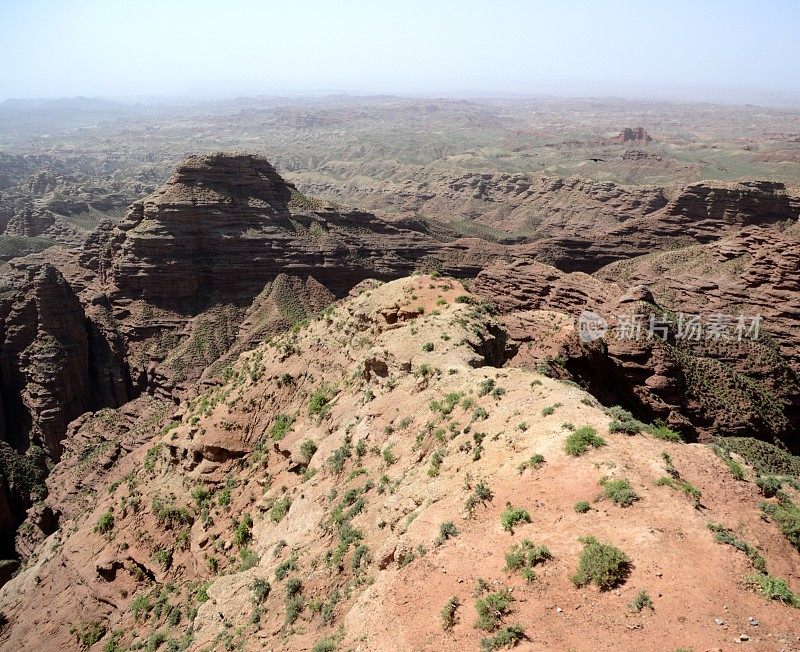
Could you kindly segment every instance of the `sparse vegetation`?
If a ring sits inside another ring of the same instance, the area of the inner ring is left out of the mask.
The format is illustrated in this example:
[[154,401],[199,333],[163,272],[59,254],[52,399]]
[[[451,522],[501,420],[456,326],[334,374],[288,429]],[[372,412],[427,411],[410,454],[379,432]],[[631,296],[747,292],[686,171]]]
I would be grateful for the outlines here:
[[778,504],[770,503],[762,503],[761,508],[764,515],[774,520],[779,526],[782,532],[787,539],[796,549],[800,550],[800,507],[793,502],[787,495],[781,493],[778,497],[779,501]]
[[278,441],[282,440],[291,428],[294,422],[294,417],[286,414],[277,414],[275,416],[273,424],[270,430],[270,436],[274,441]]
[[582,455],[588,451],[589,447],[599,448],[606,445],[605,440],[598,436],[596,429],[591,426],[583,426],[571,433],[568,437],[565,444],[565,452],[569,455],[574,456],[578,456]]
[[476,600],[475,607],[478,617],[474,627],[488,631],[493,631],[500,625],[501,619],[511,611],[511,605],[514,599],[508,589],[505,588],[497,592],[490,593]]
[[520,464],[518,465],[517,469],[520,474],[524,472],[528,468],[532,469],[536,469],[540,467],[545,462],[545,458],[540,454],[535,454]]
[[480,647],[481,652],[491,652],[496,650],[515,647],[521,641],[525,638],[524,628],[518,624],[502,627],[494,636],[481,638]]
[[100,534],[106,534],[112,531],[115,523],[114,515],[109,511],[105,511],[98,519],[94,527],[94,531]]
[[442,626],[445,631],[450,631],[458,621],[457,611],[460,606],[460,599],[456,596],[451,596],[445,604],[440,613],[441,616]]
[[440,546],[450,539],[459,535],[459,531],[452,521],[448,521],[441,524],[439,530],[439,534],[433,545]]
[[641,498],[635,492],[627,479],[619,479],[615,480],[604,478],[599,481],[603,489],[603,493],[605,497],[621,507],[628,507]]
[[640,590],[636,597],[628,605],[632,612],[639,612],[646,608],[653,610],[654,608],[652,600],[646,590]]
[[717,543],[729,545],[743,552],[747,555],[756,571],[766,573],[767,569],[765,559],[755,547],[745,541],[735,537],[729,529],[720,524],[709,523],[708,527],[714,534],[714,539]]
[[753,588],[769,600],[775,600],[793,607],[800,608],[800,595],[792,591],[785,579],[773,577],[766,573],[762,572],[757,572],[749,575],[745,578],[746,582]]
[[506,510],[501,515],[501,524],[504,530],[511,532],[513,535],[514,527],[520,523],[531,523],[531,518],[529,512],[523,508],[515,507],[508,504]]
[[506,570],[510,572],[520,572],[527,581],[532,581],[536,577],[534,569],[537,565],[542,563],[552,558],[552,555],[547,547],[533,544],[529,539],[523,539],[521,543],[513,545],[505,554],[506,566]]
[[587,512],[591,509],[589,501],[579,501],[573,506],[576,513],[582,514]]
[[578,587],[593,583],[601,590],[606,590],[621,584],[627,577],[630,571],[630,559],[624,552],[609,544],[600,542],[593,535],[578,539],[585,545],[580,557],[577,573],[570,579]]

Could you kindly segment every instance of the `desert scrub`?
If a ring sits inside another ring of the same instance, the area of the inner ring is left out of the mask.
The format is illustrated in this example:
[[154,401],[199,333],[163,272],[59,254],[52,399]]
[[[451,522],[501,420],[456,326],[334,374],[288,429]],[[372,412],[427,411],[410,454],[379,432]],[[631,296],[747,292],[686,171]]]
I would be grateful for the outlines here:
[[278,441],[282,440],[291,428],[294,421],[294,417],[286,414],[277,414],[275,417],[274,422],[270,430],[270,436],[274,441]]
[[445,452],[444,449],[438,449],[432,453],[429,466],[427,472],[428,476],[435,477],[439,475],[441,466],[445,456]]
[[593,582],[600,590],[606,590],[621,584],[627,577],[630,571],[630,559],[626,554],[614,546],[598,541],[594,536],[586,536],[578,540],[585,545],[579,560],[578,570],[571,580],[575,586],[581,587]]
[[596,448],[602,447],[606,444],[605,440],[598,436],[596,429],[589,425],[578,428],[567,437],[565,444],[565,451],[568,455],[575,456],[580,456],[587,452],[590,446]]
[[475,607],[477,614],[477,619],[475,623],[476,628],[488,631],[493,631],[500,625],[501,619],[511,611],[511,605],[514,599],[508,589],[505,588],[497,592],[491,593],[477,599],[475,603]]
[[733,458],[728,450],[716,445],[711,448],[722,460],[726,465],[733,476],[737,480],[744,480],[746,476],[744,468],[740,463]]
[[477,484],[472,492],[465,501],[465,509],[471,518],[474,513],[475,508],[479,505],[492,500],[493,494],[487,483],[483,479],[477,483]]
[[460,606],[460,599],[456,596],[452,596],[447,600],[440,613],[443,630],[447,631],[451,630],[458,621],[457,611]]
[[335,394],[333,389],[324,383],[312,394],[309,400],[307,410],[309,416],[316,416],[321,417],[325,415]]
[[88,650],[94,645],[102,639],[106,632],[105,626],[98,622],[85,623],[79,627],[74,626],[70,628],[70,633],[76,637],[78,643],[83,650]]
[[500,518],[503,529],[512,533],[513,535],[514,527],[520,523],[531,523],[531,518],[529,512],[523,508],[507,505],[506,510],[502,513]]
[[745,579],[746,583],[769,600],[775,600],[793,607],[800,608],[800,596],[791,590],[785,579],[771,576],[766,573],[757,572],[747,576]]
[[233,542],[237,547],[241,548],[251,541],[252,537],[251,530],[253,523],[252,519],[249,514],[245,513],[235,527],[233,537]]
[[781,490],[782,484],[781,478],[770,475],[760,475],[756,480],[756,484],[762,494],[763,495],[768,498],[773,497]]
[[540,467],[545,462],[545,458],[539,453],[533,455],[522,463],[518,465],[517,470],[521,475],[525,470],[529,468],[534,470]]
[[523,539],[521,543],[513,545],[505,554],[506,565],[505,568],[508,572],[520,572],[527,581],[533,581],[536,575],[534,570],[535,566],[551,559],[552,555],[547,547],[533,544],[529,539]]
[[646,608],[653,610],[654,608],[652,600],[646,590],[640,590],[636,597],[628,604],[629,609],[634,612],[639,612]]
[[494,379],[490,378],[485,378],[480,384],[478,390],[478,396],[482,397],[490,393],[494,389],[496,384]]
[[439,530],[439,534],[434,543],[435,546],[440,546],[450,539],[459,535],[459,531],[452,521],[448,521],[441,524]]
[[603,488],[603,493],[605,497],[621,507],[627,507],[631,505],[635,502],[640,499],[633,489],[629,481],[625,479],[612,480],[607,478],[600,479],[600,484]]
[[276,524],[281,522],[288,512],[291,505],[291,499],[287,494],[275,501],[270,510],[270,520]]
[[757,549],[746,541],[739,539],[733,535],[731,530],[720,524],[709,523],[708,527],[714,534],[714,539],[717,543],[729,545],[743,552],[747,555],[756,571],[766,573],[767,569],[766,565],[766,561]]
[[512,648],[525,638],[524,628],[518,624],[502,627],[494,636],[482,638],[480,642],[480,652],[491,652],[502,649]]
[[173,556],[173,549],[165,549],[161,548],[156,551],[154,555],[154,560],[162,566],[164,570],[169,570],[172,564]]
[[774,520],[779,526],[782,532],[787,539],[796,549],[800,550],[800,508],[787,496],[781,493],[779,496],[779,503],[762,503],[761,507],[763,514]]
[[94,532],[101,534],[107,534],[113,529],[115,520],[114,519],[114,515],[109,511],[105,511],[98,519],[94,527]]
[[309,439],[305,439],[301,444],[300,449],[300,453],[303,460],[308,464],[317,450],[317,445],[313,440]]
[[382,451],[382,455],[383,461],[386,466],[390,466],[396,462],[397,458],[393,451],[394,444],[390,443],[385,446]]
[[426,342],[421,347],[424,352],[432,352],[434,349],[434,344],[431,342]]
[[297,556],[293,553],[289,558],[280,563],[276,568],[275,573],[275,578],[280,581],[286,577],[290,571],[297,571]]
[[587,513],[591,509],[589,501],[579,501],[575,503],[574,508],[574,512],[581,514]]
[[800,456],[793,455],[775,445],[758,439],[743,437],[722,437],[715,440],[718,446],[730,452],[734,452],[741,456],[758,474],[784,476],[800,476]]
[[544,407],[541,412],[542,416],[549,416],[554,414],[555,410],[563,404],[559,403],[556,403],[552,405]]
[[302,593],[302,582],[297,578],[288,578],[285,590],[285,622],[290,625],[294,623],[298,618],[304,607],[304,597]]

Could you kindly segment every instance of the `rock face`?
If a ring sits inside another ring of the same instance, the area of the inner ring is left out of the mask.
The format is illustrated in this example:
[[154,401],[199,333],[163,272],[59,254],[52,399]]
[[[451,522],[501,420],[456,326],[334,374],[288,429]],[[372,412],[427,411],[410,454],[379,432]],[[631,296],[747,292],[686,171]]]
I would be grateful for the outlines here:
[[[497,306],[512,337],[522,343],[515,363],[537,367],[547,365],[552,373],[578,379],[608,404],[622,404],[653,419],[660,419],[692,436],[702,438],[721,435],[757,435],[800,451],[800,361],[798,357],[800,266],[796,235],[772,228],[749,227],[734,237],[714,243],[615,263],[593,276],[565,273],[545,265],[520,261],[490,266],[475,279],[474,291]],[[681,337],[677,314],[700,315],[705,322],[724,319],[725,331],[721,337],[712,337],[704,330],[699,341]],[[602,339],[583,341],[575,321],[585,309],[601,315],[610,329]],[[615,337],[622,320],[629,321],[636,316],[645,326],[639,338]],[[651,317],[665,326],[660,337],[646,336]],[[760,316],[760,336],[755,339],[746,334]],[[739,317],[745,319],[741,341],[737,334]],[[513,284],[512,292],[502,292]]]
[[[398,215],[422,215],[451,226],[452,232],[468,232],[485,237],[503,237],[510,242],[526,243],[525,254],[566,271],[593,272],[612,262],[676,247],[708,242],[733,234],[744,226],[778,224],[800,218],[800,193],[779,183],[748,181],[739,183],[699,182],[679,188],[628,186],[573,177],[563,178],[538,175],[471,173],[455,177],[443,175],[415,183],[409,182],[402,185],[378,182],[338,191],[353,195],[360,206],[388,208]],[[326,186],[309,184],[310,191],[323,196],[326,192]]]
[[643,127],[634,127],[636,128],[625,127],[618,135],[611,139],[612,142],[619,143],[645,143],[652,142],[653,139]]

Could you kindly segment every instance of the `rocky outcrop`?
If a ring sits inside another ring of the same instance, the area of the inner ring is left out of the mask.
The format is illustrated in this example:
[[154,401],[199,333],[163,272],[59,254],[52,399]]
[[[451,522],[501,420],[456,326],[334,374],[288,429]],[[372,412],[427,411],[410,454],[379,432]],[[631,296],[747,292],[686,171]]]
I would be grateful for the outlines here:
[[[542,264],[519,261],[492,265],[477,276],[472,289],[499,308],[510,335],[521,344],[514,363],[547,369],[555,375],[578,380],[607,404],[622,404],[651,420],[660,419],[688,435],[701,438],[723,435],[758,436],[800,450],[800,381],[797,352],[800,329],[797,290],[800,286],[796,238],[777,230],[751,227],[738,236],[717,243],[615,263],[594,276],[562,272]],[[704,325],[699,339],[684,337],[683,316],[699,314]],[[589,331],[584,310],[602,317],[597,330]],[[727,324],[719,337],[709,336],[708,323]],[[760,319],[758,333],[752,331],[755,317]],[[738,332],[740,318],[744,320],[741,339]],[[649,324],[656,324],[651,337]]]
[[626,127],[616,136],[611,139],[611,142],[622,144],[623,143],[647,143],[652,142],[653,139],[643,127]]

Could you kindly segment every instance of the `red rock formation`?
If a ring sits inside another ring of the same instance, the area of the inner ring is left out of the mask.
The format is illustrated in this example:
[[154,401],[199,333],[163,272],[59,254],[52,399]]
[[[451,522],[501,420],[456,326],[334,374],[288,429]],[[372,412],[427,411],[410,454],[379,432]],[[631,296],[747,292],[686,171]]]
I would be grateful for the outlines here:
[[640,127],[630,128],[631,127],[626,127],[616,136],[611,139],[611,142],[618,143],[623,143],[634,142],[639,143],[643,142],[647,143],[653,140],[644,128]]

